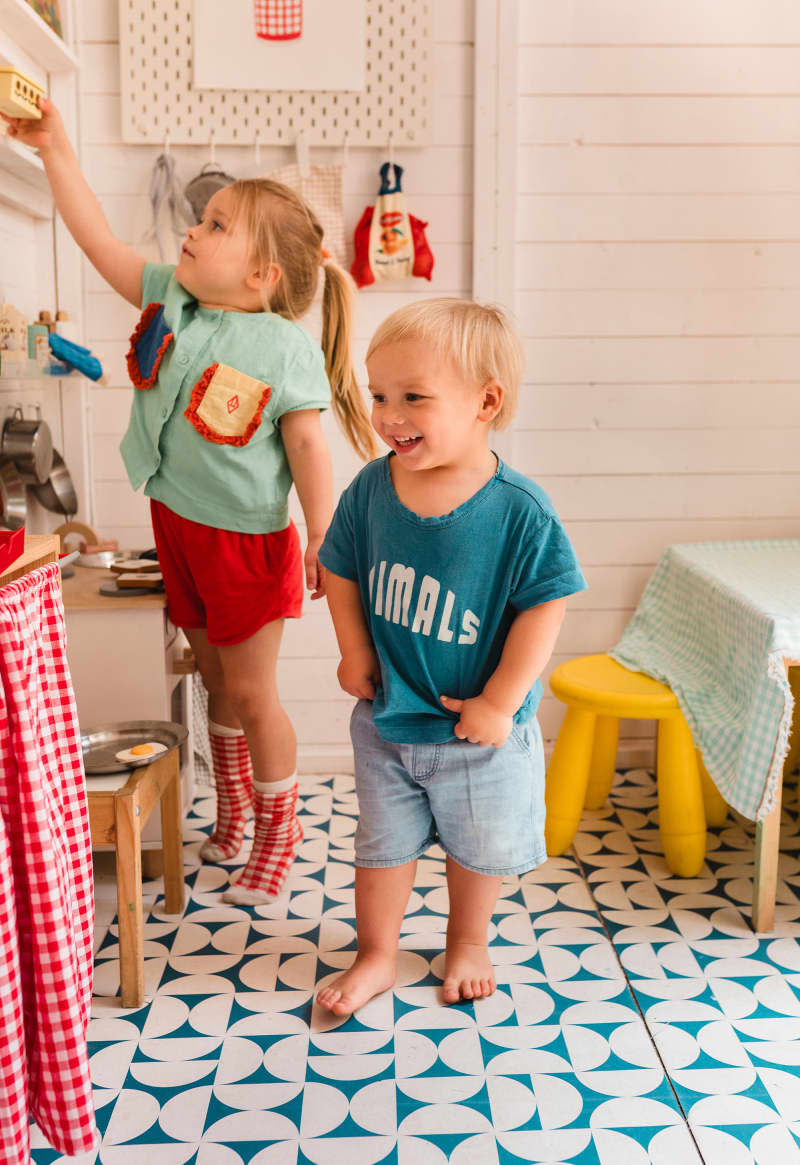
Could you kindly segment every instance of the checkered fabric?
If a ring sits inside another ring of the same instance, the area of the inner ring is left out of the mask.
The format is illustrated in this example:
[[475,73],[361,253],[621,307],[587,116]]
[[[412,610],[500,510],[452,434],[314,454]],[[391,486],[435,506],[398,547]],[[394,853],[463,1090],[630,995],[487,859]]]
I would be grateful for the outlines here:
[[267,177],[290,187],[302,196],[317,216],[323,229],[323,244],[337,263],[344,265],[346,256],[342,196],[342,165],[334,163],[325,165],[311,165],[307,176],[302,176],[298,164],[289,164],[269,173]]
[[92,985],[94,908],[89,824],[77,713],[66,659],[63,609],[58,568],[54,563],[0,589],[0,944],[0,1160],[6,1165],[22,1165],[29,1161],[29,1115],[54,1148],[65,1155],[89,1152],[97,1141],[86,1040]]
[[215,829],[210,838],[200,847],[200,855],[205,861],[216,862],[232,859],[241,849],[246,820],[252,803],[252,763],[244,732],[222,735],[209,729],[208,736],[213,765],[214,778],[217,794],[217,817]]
[[669,685],[677,697],[708,770],[726,801],[749,819],[760,819],[773,809],[787,747],[793,701],[785,670],[785,660],[800,660],[800,540],[755,540],[677,545],[666,549],[622,638],[610,654],[623,665],[645,673]]
[[260,38],[270,40],[289,40],[298,38],[302,32],[302,0],[254,0],[254,7],[256,34]]
[[255,817],[253,846],[247,864],[239,877],[222,898],[229,902],[243,902],[252,900],[247,896],[241,898],[237,892],[243,891],[262,896],[263,901],[277,897],[283,888],[294,860],[297,848],[305,835],[296,815],[298,788],[296,781],[290,789],[279,793],[262,792],[263,786],[253,783],[253,805]]

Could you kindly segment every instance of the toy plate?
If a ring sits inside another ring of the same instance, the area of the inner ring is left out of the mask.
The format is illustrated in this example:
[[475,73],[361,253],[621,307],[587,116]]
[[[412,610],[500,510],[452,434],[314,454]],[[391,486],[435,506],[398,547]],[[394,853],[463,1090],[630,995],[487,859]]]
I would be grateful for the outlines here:
[[[152,763],[184,743],[188,735],[187,729],[179,723],[153,720],[138,720],[112,724],[88,730],[80,735],[85,770],[87,775],[114,773],[120,773]],[[158,742],[166,745],[167,753],[124,762],[116,760],[116,753],[145,742]]]

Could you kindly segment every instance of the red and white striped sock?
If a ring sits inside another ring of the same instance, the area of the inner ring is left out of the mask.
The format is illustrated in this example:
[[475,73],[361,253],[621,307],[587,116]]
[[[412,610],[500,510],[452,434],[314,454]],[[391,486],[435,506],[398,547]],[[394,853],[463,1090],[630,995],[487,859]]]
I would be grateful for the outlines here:
[[209,722],[209,735],[217,797],[217,813],[215,830],[199,851],[202,859],[209,862],[227,861],[236,856],[241,847],[246,819],[252,803],[252,765],[244,731]]
[[303,837],[303,831],[296,815],[298,790],[296,775],[274,782],[253,782],[253,803],[255,818],[253,847],[246,866],[235,882],[223,895],[223,901],[241,905],[254,905],[271,902],[280,894],[288,875],[298,847]]

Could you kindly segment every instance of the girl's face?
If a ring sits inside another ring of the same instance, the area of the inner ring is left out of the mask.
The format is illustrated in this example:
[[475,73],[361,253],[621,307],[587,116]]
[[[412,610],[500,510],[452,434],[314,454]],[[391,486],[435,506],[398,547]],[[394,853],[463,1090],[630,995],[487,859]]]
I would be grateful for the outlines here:
[[206,207],[201,223],[189,228],[181,252],[180,261],[176,269],[176,277],[183,287],[193,295],[203,307],[245,310],[263,310],[258,289],[251,286],[255,273],[250,256],[250,249],[244,216],[234,219],[235,201],[230,188],[224,188],[213,195]]
[[410,471],[466,466],[473,457],[486,453],[489,424],[499,405],[486,411],[485,386],[469,382],[453,361],[438,354],[425,342],[412,339],[380,346],[372,355],[367,364],[372,405],[372,423],[377,433],[397,456],[399,466]]

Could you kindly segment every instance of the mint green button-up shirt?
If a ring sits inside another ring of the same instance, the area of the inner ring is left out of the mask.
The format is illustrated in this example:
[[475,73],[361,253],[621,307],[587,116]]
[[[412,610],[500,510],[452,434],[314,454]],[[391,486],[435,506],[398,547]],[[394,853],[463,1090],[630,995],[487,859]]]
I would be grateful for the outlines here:
[[[120,447],[132,487],[139,489],[185,518],[219,528],[251,533],[265,533],[284,529],[289,521],[287,496],[293,482],[280,433],[280,417],[290,411],[327,408],[331,397],[321,349],[301,326],[272,313],[249,313],[205,309],[176,281],[172,265],[146,264],[142,284],[142,306],[164,304],[164,323],[174,336],[163,356],[153,388],[135,389],[128,429]],[[230,436],[240,412],[251,422],[238,436]],[[219,373],[212,377],[213,365],[222,366]]]

